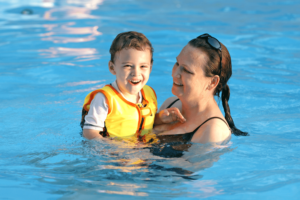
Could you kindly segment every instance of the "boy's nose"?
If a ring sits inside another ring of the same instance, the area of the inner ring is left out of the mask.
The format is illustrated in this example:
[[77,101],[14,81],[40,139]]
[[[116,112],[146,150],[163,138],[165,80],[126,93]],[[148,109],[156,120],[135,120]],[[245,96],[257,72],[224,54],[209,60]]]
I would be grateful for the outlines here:
[[138,67],[134,67],[131,72],[131,76],[139,76],[140,74],[140,69]]

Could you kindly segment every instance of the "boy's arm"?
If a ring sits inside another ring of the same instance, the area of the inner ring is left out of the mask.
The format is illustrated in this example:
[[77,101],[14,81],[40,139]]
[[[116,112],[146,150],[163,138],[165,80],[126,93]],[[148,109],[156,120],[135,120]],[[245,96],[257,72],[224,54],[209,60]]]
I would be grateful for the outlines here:
[[95,96],[90,105],[90,108],[88,113],[85,117],[85,123],[83,127],[83,136],[88,139],[89,139],[103,138],[104,137],[98,133],[102,131],[103,131],[105,119],[106,119],[108,112],[108,106],[106,103],[106,98],[104,94],[100,92],[95,95]]
[[83,136],[88,139],[90,139],[103,138],[99,133],[99,131],[98,130],[88,129],[83,129]]

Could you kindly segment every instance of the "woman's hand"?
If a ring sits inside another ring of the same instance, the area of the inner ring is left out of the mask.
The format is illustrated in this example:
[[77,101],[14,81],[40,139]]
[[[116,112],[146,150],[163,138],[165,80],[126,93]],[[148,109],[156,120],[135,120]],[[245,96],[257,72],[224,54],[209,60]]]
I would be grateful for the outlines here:
[[179,110],[178,108],[174,107],[170,108],[168,108],[160,111],[160,112],[156,114],[155,119],[154,125],[167,124],[175,122],[179,122],[184,123],[186,120]]

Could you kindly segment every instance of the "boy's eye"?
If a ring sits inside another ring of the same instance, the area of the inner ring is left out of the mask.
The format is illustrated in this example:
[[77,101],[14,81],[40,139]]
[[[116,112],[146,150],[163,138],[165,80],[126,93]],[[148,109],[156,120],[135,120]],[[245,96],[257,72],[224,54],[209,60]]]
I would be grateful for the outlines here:
[[126,65],[123,67],[131,67],[131,65]]
[[148,68],[148,66],[144,65],[142,65],[141,68]]

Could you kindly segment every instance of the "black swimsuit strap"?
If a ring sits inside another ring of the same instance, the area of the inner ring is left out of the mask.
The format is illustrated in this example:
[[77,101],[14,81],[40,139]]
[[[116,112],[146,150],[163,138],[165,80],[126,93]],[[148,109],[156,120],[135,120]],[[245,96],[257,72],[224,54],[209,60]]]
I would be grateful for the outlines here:
[[171,103],[167,108],[169,108],[180,99],[177,99]]
[[209,118],[200,125],[193,131],[188,133],[183,134],[183,138],[186,140],[191,141],[191,140],[193,136],[197,131],[200,127],[208,121],[212,119],[215,119],[216,118],[221,120],[229,127],[226,121],[223,119],[219,117],[213,117]]
[[208,121],[212,119],[216,118],[221,120],[228,126],[227,122],[223,119],[219,117],[212,117],[210,118],[205,121],[192,132],[194,133],[204,124]]

